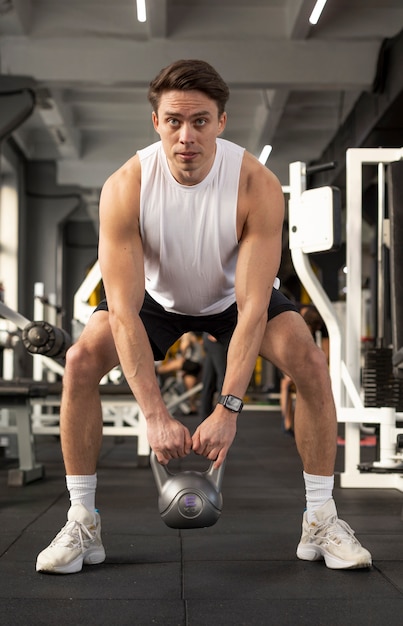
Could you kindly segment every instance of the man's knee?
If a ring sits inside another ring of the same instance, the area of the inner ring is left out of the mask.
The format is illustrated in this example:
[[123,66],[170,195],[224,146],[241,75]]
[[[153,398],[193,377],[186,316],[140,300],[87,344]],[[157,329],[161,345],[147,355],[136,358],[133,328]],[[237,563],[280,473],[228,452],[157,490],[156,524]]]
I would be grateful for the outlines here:
[[306,350],[305,350],[298,356],[294,355],[290,373],[291,377],[297,386],[306,385],[315,387],[325,385],[330,383],[330,378],[328,365],[326,357],[322,350],[314,344]]
[[325,354],[322,349],[315,344],[313,349],[311,350],[310,359],[312,361],[312,365],[315,369],[319,369],[320,371],[324,371],[328,374],[329,369],[327,359]]
[[89,356],[87,352],[81,348],[80,342],[77,342],[70,347],[66,354],[65,371],[65,375],[71,373],[78,372],[82,372],[83,369],[86,370],[88,366],[89,360],[88,358]]
[[97,383],[109,370],[104,371],[102,351],[97,351],[94,345],[90,351],[85,343],[78,342],[72,345],[67,352],[66,357],[64,380],[68,379],[73,380],[79,383],[87,384],[94,379]]

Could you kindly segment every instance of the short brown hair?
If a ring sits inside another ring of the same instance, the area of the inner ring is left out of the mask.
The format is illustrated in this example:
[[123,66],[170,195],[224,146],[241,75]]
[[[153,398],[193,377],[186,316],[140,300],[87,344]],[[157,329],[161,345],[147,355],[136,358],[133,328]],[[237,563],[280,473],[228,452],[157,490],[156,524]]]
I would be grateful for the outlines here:
[[197,90],[202,92],[217,103],[219,116],[225,111],[226,103],[229,97],[229,90],[228,86],[214,68],[207,62],[200,60],[179,60],[162,69],[150,84],[148,94],[148,98],[155,112],[157,115],[161,94],[166,91],[177,90]]

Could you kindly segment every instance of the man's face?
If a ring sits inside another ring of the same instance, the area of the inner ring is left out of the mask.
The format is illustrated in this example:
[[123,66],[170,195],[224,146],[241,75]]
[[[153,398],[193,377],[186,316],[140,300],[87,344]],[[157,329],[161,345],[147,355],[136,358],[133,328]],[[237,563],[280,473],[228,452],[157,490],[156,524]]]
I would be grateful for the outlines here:
[[226,122],[226,112],[219,116],[216,102],[208,97],[202,92],[194,90],[188,91],[172,90],[162,94],[157,114],[153,112],[152,117],[155,130],[159,134],[168,162],[172,174],[179,183],[186,185],[194,185],[203,180],[208,173],[214,161],[216,146],[216,138],[223,132]]

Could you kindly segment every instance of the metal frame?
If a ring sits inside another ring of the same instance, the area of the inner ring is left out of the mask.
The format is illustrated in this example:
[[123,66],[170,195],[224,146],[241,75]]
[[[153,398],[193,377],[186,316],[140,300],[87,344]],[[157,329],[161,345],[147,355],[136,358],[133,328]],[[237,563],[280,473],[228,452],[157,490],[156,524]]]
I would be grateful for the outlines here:
[[[343,346],[343,332],[334,306],[314,273],[303,247],[296,234],[304,222],[303,205],[300,197],[306,189],[306,164],[299,162],[290,164],[289,208],[290,242],[291,255],[296,272],[328,328],[330,345],[330,371],[338,421],[345,423],[345,467],[340,477],[341,487],[363,487],[368,488],[383,487],[396,488],[403,491],[403,457],[396,453],[396,438],[403,430],[396,428],[396,411],[392,408],[368,408],[363,406],[361,387],[361,349],[362,299],[356,295],[362,293],[362,166],[368,164],[384,164],[403,159],[403,149],[364,149],[348,149],[346,158],[347,170],[347,213],[346,228],[347,262],[346,326]],[[360,471],[360,427],[362,423],[379,424],[380,458],[374,465],[381,473]],[[385,184],[380,174],[380,185]]]

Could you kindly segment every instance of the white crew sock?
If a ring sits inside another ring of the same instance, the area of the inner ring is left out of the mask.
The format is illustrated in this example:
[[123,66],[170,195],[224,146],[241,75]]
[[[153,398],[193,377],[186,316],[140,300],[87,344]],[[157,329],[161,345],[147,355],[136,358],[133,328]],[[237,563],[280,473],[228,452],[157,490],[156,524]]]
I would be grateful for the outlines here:
[[71,505],[81,503],[89,512],[95,512],[95,497],[97,482],[97,474],[92,475],[66,475],[66,483],[70,496]]
[[320,476],[308,474],[304,470],[303,474],[305,483],[307,512],[308,524],[315,520],[315,511],[325,504],[332,496],[334,484],[334,476]]

